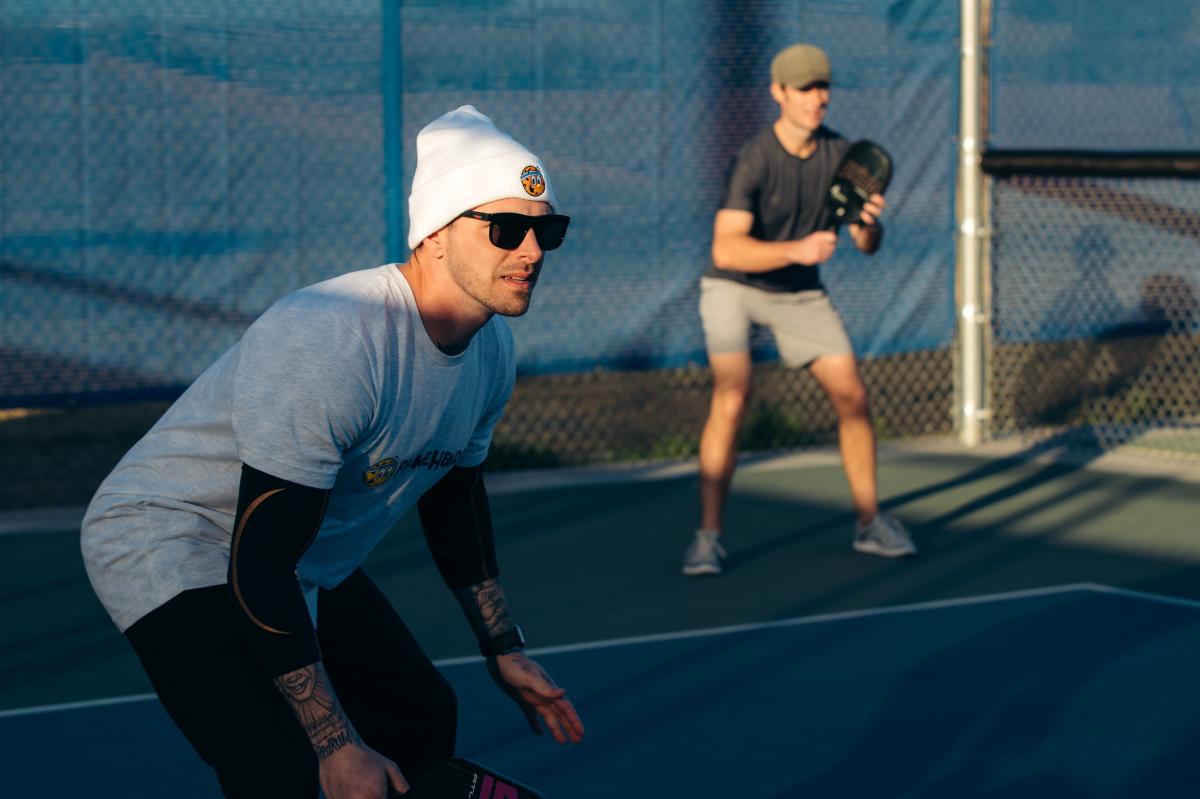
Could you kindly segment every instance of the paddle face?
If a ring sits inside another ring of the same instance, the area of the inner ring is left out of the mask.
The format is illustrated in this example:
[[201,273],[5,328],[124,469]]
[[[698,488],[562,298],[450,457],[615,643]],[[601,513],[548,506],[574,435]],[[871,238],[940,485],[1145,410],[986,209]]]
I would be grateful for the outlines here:
[[452,758],[436,764],[407,794],[399,794],[389,791],[389,797],[403,796],[409,799],[545,799],[538,792],[475,762],[462,758]]
[[892,176],[892,158],[878,145],[865,139],[855,143],[850,147],[837,168],[827,196],[830,224],[836,229],[839,225],[860,223],[862,208],[872,194],[883,194]]

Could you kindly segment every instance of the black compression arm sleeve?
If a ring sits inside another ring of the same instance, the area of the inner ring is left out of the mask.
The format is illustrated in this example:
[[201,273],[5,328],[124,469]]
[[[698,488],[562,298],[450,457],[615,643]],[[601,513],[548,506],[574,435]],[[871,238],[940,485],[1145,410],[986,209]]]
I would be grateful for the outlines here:
[[454,467],[418,501],[418,512],[429,549],[446,584],[453,589],[474,585],[498,575],[491,515],[481,466],[463,468]]
[[297,563],[319,530],[330,491],[301,485],[264,473],[244,464],[242,471],[236,519],[229,564],[228,583],[243,628],[251,647],[270,676],[275,677],[316,662],[320,657],[314,628],[295,572]]

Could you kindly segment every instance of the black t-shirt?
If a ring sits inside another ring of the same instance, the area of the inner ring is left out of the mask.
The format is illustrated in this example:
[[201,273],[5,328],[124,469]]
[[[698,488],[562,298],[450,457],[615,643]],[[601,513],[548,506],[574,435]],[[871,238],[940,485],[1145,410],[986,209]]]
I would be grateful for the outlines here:
[[[815,133],[817,148],[808,158],[799,158],[786,151],[778,139],[772,125],[759,132],[740,149],[731,171],[721,208],[749,211],[755,215],[750,236],[765,241],[782,241],[799,239],[828,226],[825,198],[835,170],[849,147],[849,142],[837,133],[821,126]],[[822,288],[818,265],[791,264],[771,271],[750,273],[721,269],[712,264],[705,275],[731,280],[775,292],[791,292]]]

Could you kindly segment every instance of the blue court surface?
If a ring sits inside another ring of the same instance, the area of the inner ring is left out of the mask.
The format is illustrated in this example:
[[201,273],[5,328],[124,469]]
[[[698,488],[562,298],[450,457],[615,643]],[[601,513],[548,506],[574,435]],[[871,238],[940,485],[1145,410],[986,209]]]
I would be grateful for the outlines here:
[[[564,747],[534,741],[515,707],[492,685],[477,657],[439,662],[460,696],[460,753],[533,785],[550,799],[615,797],[1134,797],[1187,795],[1200,781],[1200,693],[1195,688],[1200,649],[1200,603],[1094,584],[1077,584],[540,649],[532,653],[563,685],[576,686],[571,696],[589,729],[584,745]],[[150,696],[0,712],[4,767],[0,774],[0,795],[7,797],[217,797],[215,782]]]

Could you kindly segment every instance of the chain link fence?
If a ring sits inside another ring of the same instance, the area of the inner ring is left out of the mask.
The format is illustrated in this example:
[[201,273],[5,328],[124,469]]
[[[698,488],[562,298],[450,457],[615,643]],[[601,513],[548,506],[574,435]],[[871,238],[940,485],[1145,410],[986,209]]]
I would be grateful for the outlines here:
[[[689,458],[698,452],[699,437],[709,409],[711,378],[707,367],[695,365],[676,369],[623,372],[600,370],[587,373],[522,377],[496,434],[491,459],[492,468],[541,467],[622,461]],[[870,396],[877,435],[883,440],[952,433],[953,359],[949,349],[864,359],[859,367]],[[836,418],[822,390],[806,370],[784,368],[777,363],[757,363],[754,368],[754,388],[741,439],[742,450],[762,452],[837,445]]]
[[[573,217],[571,243],[548,265],[532,313],[514,322],[521,377],[495,439],[494,469],[693,457],[711,391],[696,306],[712,221],[730,158],[739,144],[777,115],[763,82],[772,52],[796,40],[816,41],[830,52],[838,78],[829,123],[848,137],[876,139],[897,157],[884,251],[868,260],[844,245],[822,275],[856,345],[881,441],[954,432],[954,138],[958,5],[951,0],[906,4],[853,0],[485,4],[345,3],[253,0],[240,6],[124,0],[104,8],[15,0],[0,13],[0,407],[41,409],[8,413],[0,427],[0,507],[80,502],[172,398],[283,293],[338,273],[400,258],[415,133],[424,123],[459,103],[473,102],[544,155]],[[1100,449],[1123,445],[1164,452],[1199,451],[1196,353],[1200,191],[1193,180],[1012,177],[992,182],[990,433],[1060,435]],[[1072,2],[999,3],[992,39],[992,146],[1184,147],[1194,140],[1194,100],[1199,11],[1158,3],[1153,14],[1116,9],[1144,35],[1128,41],[1112,14],[1078,14]],[[767,337],[756,340],[755,391],[741,442],[744,450],[765,451],[834,445],[837,427],[829,404],[808,372],[779,367]],[[1170,56],[1169,65],[1148,70],[1147,49]],[[1137,108],[1111,124],[1113,104]]]
[[[1200,185],[1194,172],[1148,169],[1150,156],[1195,153],[1198,139],[1200,8],[1195,3],[1157,2],[1138,7],[1107,0],[1084,6],[1069,0],[989,0],[987,146],[1016,155],[1043,154],[1043,167],[1067,156],[1077,162],[1068,175],[1034,167],[990,179],[990,434],[995,437],[1021,437],[1092,452],[1121,451],[1171,457],[1200,454],[1200,373],[1197,369],[1197,282],[1200,278]],[[1106,157],[1148,165],[1119,170],[1095,169]],[[1092,155],[1092,167],[1077,166]]]
[[1017,175],[992,181],[992,352],[990,382],[993,436],[1022,435],[1043,439],[1054,437],[1077,448],[1105,451],[1117,448],[1164,456],[1200,456],[1200,309],[1196,306],[1200,268],[1200,182],[1170,178],[1104,178]]

